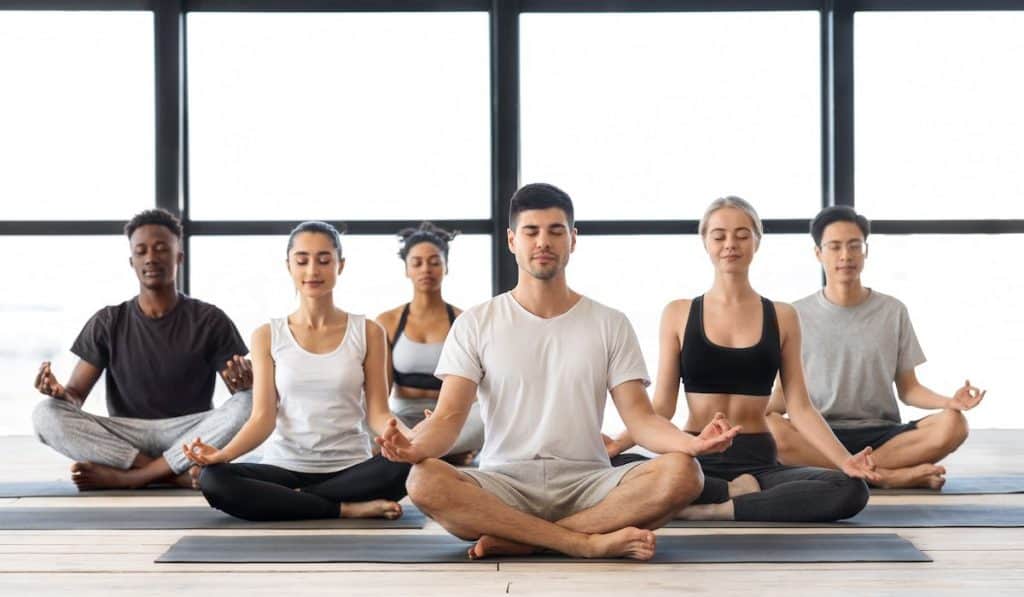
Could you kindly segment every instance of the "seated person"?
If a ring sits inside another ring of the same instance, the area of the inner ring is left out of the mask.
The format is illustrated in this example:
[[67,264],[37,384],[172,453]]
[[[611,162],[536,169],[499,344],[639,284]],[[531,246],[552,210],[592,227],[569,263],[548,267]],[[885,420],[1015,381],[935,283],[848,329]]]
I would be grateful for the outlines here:
[[[435,409],[441,382],[434,374],[444,341],[460,310],[445,302],[442,296],[442,284],[448,270],[449,243],[456,235],[424,221],[419,227],[402,230],[399,234],[402,243],[399,255],[405,266],[405,274],[412,282],[414,295],[410,302],[380,314],[377,319],[389,335],[389,382],[393,384],[390,406],[396,417],[411,428],[423,421],[426,413]],[[475,403],[458,439],[445,459],[454,464],[469,464],[484,443],[483,425]]]
[[[752,205],[736,196],[713,201],[700,221],[699,232],[716,273],[712,287],[703,295],[692,300],[675,300],[665,307],[661,323],[659,372],[653,408],[667,419],[675,413],[681,379],[684,386],[689,413],[686,429],[700,429],[721,412],[743,430],[726,452],[698,457],[705,475],[705,489],[693,505],[680,512],[680,518],[695,519],[784,522],[828,522],[855,516],[866,504],[870,494],[863,480],[874,476],[868,450],[852,456],[835,438],[806,395],[800,358],[800,328],[793,307],[760,297],[749,282],[749,269],[763,234],[761,222]],[[795,424],[828,459],[830,468],[784,466],[778,462],[765,414],[776,375],[780,374]],[[633,445],[628,432],[608,445],[610,455]]]
[[[661,526],[701,492],[701,477],[694,455],[724,449],[738,432],[721,419],[697,438],[682,432],[653,412],[646,394],[647,373],[636,337],[626,316],[569,289],[564,272],[576,242],[571,199],[553,185],[530,184],[517,191],[510,203],[508,245],[518,264],[519,280],[515,289],[468,310],[453,323],[435,373],[444,379],[436,411],[412,433],[403,433],[393,421],[377,441],[387,459],[414,464],[407,486],[413,502],[455,536],[476,542],[469,552],[471,559],[500,554],[521,554],[544,548],[579,557],[624,557],[649,560],[656,550],[652,530]],[[624,421],[643,445],[666,455],[651,461],[612,468],[598,435],[609,390]],[[486,437],[479,469],[457,469],[438,459],[453,445],[479,393]]]
[[[200,434],[219,446],[229,440],[250,415],[252,374],[249,362],[242,357],[249,352],[231,320],[216,307],[177,292],[176,286],[177,270],[183,258],[180,221],[167,211],[156,209],[139,213],[124,227],[131,248],[130,262],[140,283],[138,297],[100,310],[87,322],[70,350],[80,358],[67,384],[59,384],[49,362],[43,363],[34,383],[37,390],[50,397],[36,407],[33,414],[34,431],[43,443],[76,461],[71,467],[72,479],[80,490],[141,487],[157,482],[193,487],[189,462],[180,451],[182,441]],[[82,405],[105,369],[108,418],[84,412]],[[218,372],[233,395],[219,408],[213,409],[212,399]]]
[[[390,418],[386,389],[386,337],[379,325],[361,315],[349,314],[335,306],[333,291],[345,264],[338,230],[325,222],[302,222],[289,236],[286,265],[301,300],[298,310],[285,318],[273,319],[253,332],[254,399],[251,418],[225,447],[219,450],[198,438],[183,447],[185,456],[203,466],[199,485],[210,506],[245,520],[286,520],[332,518],[397,518],[403,514],[397,501],[404,497],[409,466],[371,455],[371,442],[363,422],[380,434]],[[259,465],[230,462],[263,443],[272,434]]]
[[[880,479],[876,484],[883,487],[922,487],[940,489],[944,482],[945,469],[935,464],[964,443],[969,430],[963,412],[978,405],[986,393],[966,382],[951,397],[940,395],[919,383],[914,368],[926,361],[905,306],[897,299],[863,286],[860,277],[867,257],[868,220],[847,206],[826,207],[812,222],[811,231],[815,244],[815,253],[825,272],[826,288],[795,302],[804,340],[802,355],[810,397],[843,445],[852,453],[871,447]],[[769,424],[778,447],[780,461],[795,465],[832,466],[830,462],[785,418],[784,391],[778,386],[770,406]],[[899,397],[905,404],[924,409],[942,409],[939,413],[903,425],[893,391],[894,382]]]

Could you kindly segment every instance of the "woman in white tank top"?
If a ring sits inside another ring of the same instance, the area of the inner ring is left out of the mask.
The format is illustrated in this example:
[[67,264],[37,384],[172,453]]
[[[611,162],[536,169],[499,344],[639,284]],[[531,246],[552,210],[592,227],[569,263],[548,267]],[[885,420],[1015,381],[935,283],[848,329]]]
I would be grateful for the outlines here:
[[[231,441],[219,450],[197,439],[183,447],[188,458],[204,467],[200,476],[200,488],[211,506],[246,520],[286,520],[349,517],[399,518],[402,512],[397,501],[405,496],[405,482],[410,467],[373,456],[365,420],[376,433],[382,433],[391,415],[387,405],[386,336],[380,326],[362,316],[348,313],[334,306],[333,289],[344,265],[338,231],[324,222],[304,222],[290,234],[286,262],[300,299],[299,309],[286,318],[274,319],[254,332],[252,343],[254,390],[252,416]],[[265,443],[262,464],[232,463],[235,459]]]

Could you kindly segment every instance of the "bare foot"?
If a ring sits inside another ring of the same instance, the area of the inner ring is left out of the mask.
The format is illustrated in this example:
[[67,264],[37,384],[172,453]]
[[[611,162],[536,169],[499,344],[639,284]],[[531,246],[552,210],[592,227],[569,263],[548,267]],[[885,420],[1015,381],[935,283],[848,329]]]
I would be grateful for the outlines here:
[[71,465],[71,476],[72,480],[80,491],[102,489],[125,489],[139,487],[138,483],[128,471],[90,462],[77,462]]
[[878,485],[883,488],[925,488],[937,490],[941,488],[945,482],[944,476],[946,472],[945,467],[927,463],[915,466],[893,469],[876,469],[883,479]]
[[730,498],[738,497],[747,494],[757,492],[761,490],[760,486],[756,478],[750,474],[742,474],[737,477],[728,483],[728,494]]
[[729,521],[734,520],[734,505],[732,499],[726,502],[715,504],[709,504],[691,505],[684,508],[674,517],[682,520],[705,521],[724,520]]
[[455,454],[448,454],[441,459],[456,467],[466,467],[471,465],[476,456],[476,452],[471,451]]
[[617,558],[622,557],[640,560],[648,560],[655,555],[656,539],[653,531],[632,527],[628,527],[615,532],[604,534],[593,534],[588,536],[586,553],[581,555],[590,558]]
[[180,474],[169,477],[171,483],[178,487],[188,489],[199,490],[199,476],[202,468],[198,466],[192,466],[186,471]]
[[402,516],[402,507],[396,502],[383,499],[378,499],[364,502],[358,502],[344,503],[340,505],[340,517],[345,518],[385,518],[391,520],[397,519]]
[[528,555],[540,550],[532,546],[488,535],[482,535],[478,540],[468,551],[469,558],[474,560],[497,555]]

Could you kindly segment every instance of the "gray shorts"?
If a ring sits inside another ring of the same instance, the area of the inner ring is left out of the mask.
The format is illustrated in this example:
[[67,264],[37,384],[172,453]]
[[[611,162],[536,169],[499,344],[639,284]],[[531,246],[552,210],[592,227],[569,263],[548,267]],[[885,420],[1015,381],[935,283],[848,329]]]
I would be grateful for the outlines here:
[[559,520],[597,505],[617,486],[628,472],[644,462],[634,462],[618,467],[604,466],[599,463],[548,459],[533,460],[502,464],[484,469],[460,469],[462,473],[470,477],[486,491],[496,496],[508,506],[552,522]]

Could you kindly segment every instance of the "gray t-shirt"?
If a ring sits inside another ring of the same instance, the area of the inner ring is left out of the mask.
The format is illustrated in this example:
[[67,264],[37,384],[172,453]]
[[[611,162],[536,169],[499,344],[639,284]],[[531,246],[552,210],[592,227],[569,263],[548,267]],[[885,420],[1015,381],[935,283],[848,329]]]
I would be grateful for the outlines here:
[[793,303],[800,320],[802,335],[802,353],[808,391],[812,401],[833,428],[869,427],[900,423],[900,418],[894,388],[897,373],[913,369],[926,361],[916,336],[905,305],[897,299],[873,290],[866,301],[853,307],[842,307],[829,302],[821,290]]

